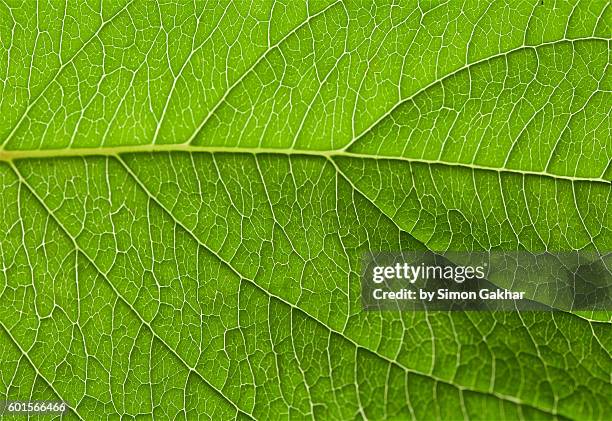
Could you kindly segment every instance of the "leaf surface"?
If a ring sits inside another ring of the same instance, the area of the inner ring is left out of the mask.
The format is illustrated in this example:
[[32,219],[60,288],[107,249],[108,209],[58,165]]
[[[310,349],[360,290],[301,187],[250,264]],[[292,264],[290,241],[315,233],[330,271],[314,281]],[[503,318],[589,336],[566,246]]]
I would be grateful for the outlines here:
[[277,418],[602,419],[612,411],[610,315],[562,313],[379,313],[362,311],[359,281],[362,255],[369,250],[611,250],[612,149],[609,3],[574,1],[550,5],[537,2],[414,2],[401,6],[377,2],[316,2],[300,5],[278,2],[179,5],[135,0],[111,5],[0,4],[0,60],[5,70],[0,87],[0,226],[7,236],[0,244],[0,360],[3,364],[0,392],[6,399],[44,399],[68,401],[72,418],[97,418],[104,414],[194,418]]

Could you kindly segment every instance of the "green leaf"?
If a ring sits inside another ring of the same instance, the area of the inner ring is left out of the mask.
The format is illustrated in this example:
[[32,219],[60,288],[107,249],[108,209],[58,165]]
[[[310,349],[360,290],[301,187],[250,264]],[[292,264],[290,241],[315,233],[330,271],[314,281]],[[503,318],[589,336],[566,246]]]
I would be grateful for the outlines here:
[[81,4],[9,2],[0,4],[0,229],[6,236],[0,243],[0,397],[6,400],[63,400],[70,406],[69,417],[89,419],[108,417],[303,419],[605,419],[612,410],[610,314],[546,313],[426,313],[364,312],[360,300],[361,258],[368,250],[612,250],[612,149],[610,47],[612,9],[607,1],[351,2],[185,2],[175,3],[134,1]]

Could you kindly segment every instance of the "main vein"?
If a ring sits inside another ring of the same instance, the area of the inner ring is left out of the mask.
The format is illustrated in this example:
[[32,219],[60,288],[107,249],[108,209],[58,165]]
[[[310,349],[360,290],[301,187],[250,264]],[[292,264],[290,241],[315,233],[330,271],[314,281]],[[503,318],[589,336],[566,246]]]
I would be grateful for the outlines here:
[[135,145],[87,148],[44,149],[32,150],[0,150],[0,161],[11,161],[23,159],[43,159],[69,157],[111,156],[119,156],[124,154],[181,152],[186,153],[222,153],[260,155],[313,156],[330,159],[339,158],[351,158],[358,159],[400,161],[417,164],[465,168],[473,170],[515,174],[525,176],[536,176],[576,182],[586,182],[612,184],[612,180],[608,180],[601,177],[572,176],[552,173],[544,171],[526,170],[514,168],[489,166],[471,163],[456,162],[399,156],[358,153],[342,150],[320,150],[254,147],[202,146],[187,144],[144,144],[142,145]]

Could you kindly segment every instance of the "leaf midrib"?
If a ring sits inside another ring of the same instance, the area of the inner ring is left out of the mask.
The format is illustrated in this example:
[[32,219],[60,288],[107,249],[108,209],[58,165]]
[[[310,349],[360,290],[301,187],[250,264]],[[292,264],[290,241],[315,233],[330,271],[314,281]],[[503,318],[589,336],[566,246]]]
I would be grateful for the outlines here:
[[463,168],[473,170],[514,174],[520,176],[535,176],[575,182],[584,182],[612,184],[612,180],[608,180],[601,177],[592,177],[572,176],[542,171],[525,170],[516,168],[487,166],[479,164],[405,157],[394,155],[377,155],[351,152],[343,149],[323,150],[314,150],[290,148],[238,147],[210,146],[199,146],[188,144],[145,144],[138,145],[86,148],[45,149],[33,150],[0,150],[0,161],[8,162],[25,159],[46,159],[75,157],[112,156],[116,157],[127,154],[154,153],[212,153],[260,155],[309,156],[329,159],[340,158],[346,158],[400,161],[410,163]]

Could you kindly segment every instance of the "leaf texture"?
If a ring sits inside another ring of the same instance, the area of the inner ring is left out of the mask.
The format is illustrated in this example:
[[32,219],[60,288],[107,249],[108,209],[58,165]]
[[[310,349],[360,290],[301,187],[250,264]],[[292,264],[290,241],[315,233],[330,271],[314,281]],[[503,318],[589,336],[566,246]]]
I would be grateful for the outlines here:
[[612,410],[610,313],[425,313],[363,312],[360,296],[361,258],[368,250],[612,250],[612,146],[610,52],[612,9],[607,1],[535,1],[305,2],[174,3],[134,1],[82,4],[3,2],[0,7],[0,227],[6,235],[0,243],[0,396],[7,400],[65,400],[70,406],[69,418],[127,417],[240,419],[604,419]]

